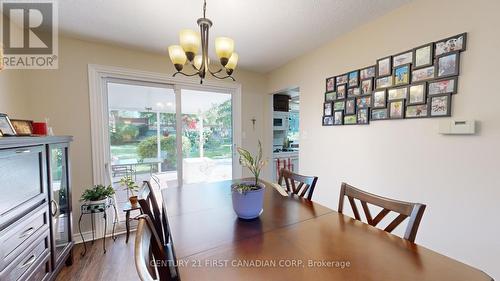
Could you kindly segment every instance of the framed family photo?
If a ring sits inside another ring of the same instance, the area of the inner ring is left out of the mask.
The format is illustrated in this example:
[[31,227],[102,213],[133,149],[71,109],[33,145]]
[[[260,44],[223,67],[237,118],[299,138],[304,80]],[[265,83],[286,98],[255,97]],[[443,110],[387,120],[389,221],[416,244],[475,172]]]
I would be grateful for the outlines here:
[[428,85],[428,94],[429,96],[442,94],[455,94],[457,91],[457,87],[458,79],[459,78],[456,77],[452,78],[447,78],[429,82]]
[[335,92],[328,92],[326,93],[325,94],[325,102],[330,102],[335,100],[336,98],[337,100],[337,93]]
[[404,118],[405,108],[405,100],[403,99],[399,99],[401,100],[396,100],[389,102],[389,118],[392,119],[402,119]]
[[388,57],[382,58],[376,61],[376,76],[379,77],[392,75],[392,57],[390,56]]
[[344,118],[344,125],[353,125],[357,124],[357,115],[355,114],[353,115],[345,115]]
[[347,97],[352,97],[361,95],[361,91],[359,87],[355,87],[357,88],[349,88],[347,92]]
[[346,74],[342,74],[344,75],[337,76],[336,79],[336,85],[347,84],[348,80],[348,75]]
[[341,85],[337,86],[337,93],[336,98],[339,99],[345,99],[346,97],[346,84]]
[[406,118],[423,118],[428,117],[428,105],[426,104],[421,104],[419,105],[410,105],[406,107],[405,119]]
[[323,126],[330,126],[334,125],[334,117],[332,116],[323,116],[322,121]]
[[333,111],[332,110],[332,102],[325,102],[324,105],[324,114],[322,115],[327,116],[331,116]]
[[387,88],[393,86],[393,76],[388,76],[384,77],[381,77],[376,79],[376,84],[375,82],[376,89],[380,89]]
[[407,105],[417,105],[426,103],[426,97],[427,85],[426,81],[421,83],[415,84],[410,85],[409,90],[409,95],[407,101]]
[[392,60],[393,62],[393,68],[406,64],[412,64],[413,62],[413,51],[411,50],[404,52],[393,56]]
[[379,120],[384,120],[388,119],[388,109],[386,108],[382,108],[378,109],[372,109],[371,112],[371,119],[372,121]]
[[330,78],[326,78],[326,93],[335,91],[335,77],[328,77]]
[[344,110],[346,115],[353,114],[355,114],[356,110],[356,100],[355,98],[351,98],[346,100],[345,108]]
[[334,125],[343,125],[343,115],[344,117],[343,111],[334,111]]
[[353,72],[349,72],[348,77],[348,88],[357,87],[359,86],[359,71],[351,71]]
[[442,117],[451,116],[451,96],[450,94],[446,94],[444,95],[436,96],[432,96],[430,99],[430,117]]
[[407,86],[403,86],[405,87],[393,88],[389,89],[388,92],[388,101],[390,101],[402,99],[406,99],[408,96],[409,87]]
[[434,43],[430,43],[425,45],[418,47],[414,49],[413,62],[413,69],[415,69],[429,66],[433,65],[434,57],[433,53],[434,49]]
[[412,82],[418,82],[423,81],[430,80],[435,78],[435,66],[430,66],[428,67],[422,68],[420,69],[412,70],[411,78]]
[[360,79],[363,80],[371,78],[374,78],[376,73],[375,72],[375,67],[377,66],[371,66],[360,70]]
[[394,86],[406,85],[410,83],[410,72],[411,64],[405,64],[394,68]]
[[7,114],[0,113],[0,129],[2,132],[2,136],[13,136],[17,135],[15,129],[12,124]]
[[456,51],[465,51],[466,49],[466,41],[467,33],[461,33],[463,34],[456,35],[442,40],[435,43],[435,56],[441,56],[441,55]]
[[370,96],[366,96],[358,97],[356,100],[356,109],[360,109],[367,108],[371,107],[371,94]]
[[369,110],[368,108],[364,108],[362,109],[358,109],[357,114],[357,123],[360,124],[369,124]]
[[334,107],[333,105],[334,111],[343,110],[345,109],[345,101],[337,101],[335,102],[334,103]]
[[438,78],[451,76],[455,76],[459,75],[459,60],[460,56],[458,52],[454,52],[454,53],[447,54],[436,58],[437,62],[437,76]]
[[370,94],[373,90],[373,78],[367,78],[369,79],[361,80],[361,95],[363,95]]
[[15,130],[17,136],[31,136],[33,133],[33,121],[29,120],[22,120],[10,119],[11,123]]
[[373,103],[372,107],[375,108],[385,108],[387,104],[387,92],[384,88],[384,90],[378,90],[373,93]]

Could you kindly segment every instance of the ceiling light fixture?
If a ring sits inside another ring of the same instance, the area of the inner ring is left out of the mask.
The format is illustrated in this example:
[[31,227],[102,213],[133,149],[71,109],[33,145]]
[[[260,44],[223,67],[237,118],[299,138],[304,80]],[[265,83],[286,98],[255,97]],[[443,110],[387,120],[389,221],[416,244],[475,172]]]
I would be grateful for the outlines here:
[[[180,40],[180,45],[172,45],[168,47],[169,56],[177,71],[173,76],[180,74],[187,76],[193,76],[198,75],[201,79],[199,84],[202,84],[207,72],[216,78],[221,79],[231,78],[234,82],[235,80],[232,76],[238,61],[238,54],[234,52],[234,41],[226,37],[219,37],[215,39],[215,45],[216,53],[222,66],[220,69],[214,72],[209,69],[208,45],[209,35],[209,30],[213,23],[206,17],[206,0],[204,0],[203,11],[203,18],[198,19],[197,23],[200,28],[200,33],[190,30],[181,30],[179,34]],[[191,65],[196,72],[191,74],[187,74],[182,71],[186,62]],[[197,54],[201,43],[201,55]],[[225,70],[225,74],[220,74]]]

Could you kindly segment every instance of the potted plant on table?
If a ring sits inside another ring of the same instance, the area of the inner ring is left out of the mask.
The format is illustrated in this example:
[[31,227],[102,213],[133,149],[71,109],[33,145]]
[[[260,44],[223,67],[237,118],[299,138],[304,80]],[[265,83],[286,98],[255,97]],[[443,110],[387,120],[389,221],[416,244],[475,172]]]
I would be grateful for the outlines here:
[[83,193],[80,199],[80,201],[85,201],[90,203],[91,204],[97,204],[106,203],[109,198],[113,195],[115,194],[115,190],[113,189],[111,185],[107,186],[101,185],[94,185],[93,187],[89,188],[86,189]]
[[262,146],[259,140],[258,148],[258,152],[255,157],[247,150],[240,147],[236,148],[240,156],[239,162],[242,166],[248,168],[254,176],[254,179],[237,183],[231,185],[233,208],[239,218],[246,219],[253,219],[258,217],[263,211],[263,202],[265,185],[258,180],[262,169],[268,162],[262,158]]
[[136,205],[138,202],[138,198],[135,194],[136,190],[137,192],[139,188],[137,184],[133,181],[131,176],[127,176],[120,179],[120,183],[123,187],[125,191],[126,190],[130,192],[129,200],[131,204],[132,205]]

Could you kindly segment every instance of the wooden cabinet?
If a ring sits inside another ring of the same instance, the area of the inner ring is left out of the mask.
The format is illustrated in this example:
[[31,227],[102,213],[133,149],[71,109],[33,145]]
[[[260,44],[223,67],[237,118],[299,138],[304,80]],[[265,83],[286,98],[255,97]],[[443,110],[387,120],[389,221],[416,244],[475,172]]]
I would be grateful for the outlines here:
[[0,197],[0,281],[22,281],[27,280],[46,281],[54,279],[63,265],[72,263],[72,217],[69,160],[69,145],[71,137],[5,137],[0,139],[0,190],[5,195]]

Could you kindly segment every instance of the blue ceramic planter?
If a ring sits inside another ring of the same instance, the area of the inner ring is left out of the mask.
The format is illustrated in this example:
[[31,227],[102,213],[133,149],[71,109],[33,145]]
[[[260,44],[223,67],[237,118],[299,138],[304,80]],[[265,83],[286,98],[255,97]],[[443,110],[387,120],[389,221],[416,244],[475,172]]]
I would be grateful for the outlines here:
[[260,188],[261,189],[241,193],[233,190],[233,187],[239,184],[243,184],[252,185],[256,183],[250,181],[248,182],[243,182],[231,185],[232,195],[232,200],[233,208],[238,217],[244,219],[253,219],[259,217],[263,210],[263,206],[264,192],[265,185],[261,183],[257,183]]

